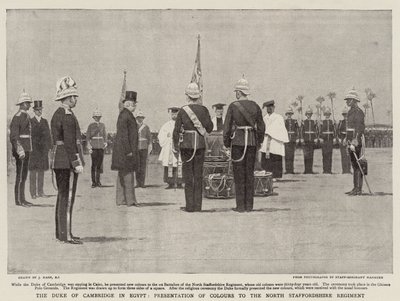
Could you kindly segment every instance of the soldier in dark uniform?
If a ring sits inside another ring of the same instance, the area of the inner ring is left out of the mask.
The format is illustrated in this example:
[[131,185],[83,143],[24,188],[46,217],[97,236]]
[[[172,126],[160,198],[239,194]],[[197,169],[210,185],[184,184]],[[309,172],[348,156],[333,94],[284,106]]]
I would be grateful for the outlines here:
[[117,131],[113,145],[111,169],[118,171],[117,185],[116,188],[116,203],[118,206],[122,205],[139,207],[135,194],[134,178],[134,174],[137,170],[139,157],[138,148],[138,129],[136,120],[133,114],[132,114],[136,108],[137,98],[137,92],[133,91],[126,91],[125,99],[123,101],[123,109],[120,111],[117,122]]
[[144,112],[139,111],[136,117],[137,122],[138,126],[138,137],[139,141],[138,146],[139,156],[138,165],[138,169],[136,172],[136,187],[146,188],[145,183],[147,164],[147,159],[149,154],[151,150],[151,132],[149,126],[143,122],[145,118]]
[[[202,201],[203,167],[205,155],[205,140],[204,135],[211,132],[213,128],[213,124],[207,108],[198,103],[198,100],[201,95],[198,87],[196,83],[190,83],[186,89],[185,93],[187,96],[188,105],[182,107],[177,116],[175,123],[173,134],[173,150],[177,158],[178,154],[176,150],[180,149],[182,161],[182,171],[185,184],[185,195],[186,205],[184,211],[191,212],[201,211]],[[182,138],[180,144],[180,136]]]
[[93,113],[93,119],[96,121],[90,124],[89,125],[86,134],[86,138],[88,150],[91,155],[92,164],[91,169],[92,188],[99,187],[103,186],[102,185],[100,180],[100,176],[103,171],[104,150],[107,146],[107,136],[106,129],[104,123],[100,122],[102,115],[100,111],[96,109]]
[[362,173],[357,162],[356,158],[360,158],[363,146],[362,143],[365,127],[364,120],[365,116],[362,110],[358,106],[358,102],[360,102],[359,96],[355,90],[351,90],[345,97],[346,103],[350,108],[348,112],[348,124],[347,128],[346,141],[348,145],[349,149],[350,159],[352,164],[353,170],[353,189],[345,194],[354,195],[362,195],[363,178]]
[[313,174],[313,167],[314,147],[317,140],[317,125],[315,121],[311,119],[313,112],[309,106],[305,113],[307,119],[305,119],[302,127],[304,143],[303,147],[304,159],[304,163],[305,169],[304,174]]
[[34,106],[33,108],[35,116],[31,118],[32,138],[32,151],[29,163],[30,183],[30,192],[32,199],[39,197],[50,197],[45,194],[43,189],[44,183],[44,172],[49,169],[49,159],[48,154],[51,147],[51,138],[49,125],[47,120],[42,117],[42,100],[38,100],[34,102]]
[[324,115],[326,119],[322,121],[320,137],[322,143],[322,147],[323,171],[324,174],[332,174],[332,160],[333,146],[336,142],[336,130],[333,122],[330,118],[331,114],[331,110],[328,108],[324,111]]
[[221,103],[217,103],[212,106],[213,109],[214,107],[215,113],[215,117],[212,118],[213,126],[213,131],[219,131],[217,132],[223,131],[224,122],[224,118],[223,114],[224,112],[224,108],[225,104]]
[[[55,100],[61,102],[60,106],[55,112],[51,121],[51,130],[53,141],[52,160],[51,165],[54,170],[57,184],[58,191],[56,207],[56,238],[61,241],[72,244],[82,244],[80,238],[72,234],[71,229],[73,208],[77,186],[78,174],[83,172],[84,161],[83,160],[83,151],[81,143],[81,133],[78,121],[72,110],[76,106],[78,94],[75,81],[70,77],[64,77],[57,82],[58,89]],[[71,172],[73,175],[73,183],[72,187],[71,198],[69,196]]]
[[292,119],[292,117],[294,113],[292,107],[289,107],[287,111],[286,110],[286,115],[285,126],[287,130],[289,139],[289,142],[285,143],[285,166],[286,174],[294,174],[294,158],[296,147],[296,141],[298,137],[299,133],[299,126],[296,120]]
[[348,110],[349,109],[345,108],[342,113],[343,117],[343,120],[340,120],[338,126],[338,131],[337,136],[339,140],[339,144],[341,156],[342,172],[342,174],[347,174],[351,173],[350,170],[350,159],[349,154],[347,148],[347,144],[342,142],[345,142],[347,125],[347,118]]
[[236,207],[234,210],[239,212],[252,211],[254,199],[254,170],[257,150],[259,150],[264,139],[265,127],[261,109],[256,102],[247,99],[250,92],[248,81],[243,78],[236,83],[235,87],[236,97],[237,101],[232,102],[228,108],[225,121],[223,135],[225,148],[231,148],[231,158],[232,156],[236,198]]
[[12,147],[12,154],[16,161],[16,178],[14,191],[15,195],[15,204],[18,206],[29,207],[33,204],[25,200],[25,184],[27,177],[30,155],[32,150],[31,131],[31,125],[29,116],[27,112],[31,106],[32,100],[30,96],[27,93],[23,92],[20,96],[16,105],[19,106],[19,111],[14,116],[10,124],[10,140]]

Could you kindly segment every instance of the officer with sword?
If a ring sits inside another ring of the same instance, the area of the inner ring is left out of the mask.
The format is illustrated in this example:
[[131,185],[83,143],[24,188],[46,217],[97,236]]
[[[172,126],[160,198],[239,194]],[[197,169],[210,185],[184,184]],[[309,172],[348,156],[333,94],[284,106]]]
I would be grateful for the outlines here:
[[[358,107],[358,103],[360,100],[357,92],[352,88],[345,97],[346,103],[349,108],[347,119],[347,125],[346,136],[344,143],[348,145],[349,153],[352,166],[353,170],[353,189],[345,194],[353,196],[362,195],[363,178],[366,176],[360,162],[364,148],[364,144],[365,116],[362,110]],[[366,183],[371,194],[371,192],[367,180]]]
[[249,84],[247,80],[243,78],[236,83],[234,89],[237,101],[232,102],[228,108],[224,125],[224,130],[223,134],[224,144],[226,148],[231,148],[231,157],[233,164],[236,198],[236,207],[233,211],[242,212],[249,212],[253,210],[254,196],[254,174],[256,155],[257,150],[259,150],[264,139],[265,127],[261,109],[256,102],[248,99],[250,92]]
[[201,211],[202,201],[203,168],[205,153],[205,134],[210,133],[213,129],[213,124],[208,109],[197,101],[201,95],[198,85],[193,82],[188,85],[185,92],[187,99],[188,105],[183,106],[179,111],[176,119],[173,133],[174,155],[179,161],[179,150],[182,161],[182,170],[185,183],[185,194],[186,206],[182,209],[187,212],[192,212]]
[[[72,244],[82,244],[80,238],[72,234],[71,229],[73,208],[77,186],[78,174],[83,172],[84,161],[83,160],[83,154],[81,142],[81,133],[78,121],[72,110],[76,106],[78,94],[76,84],[72,78],[67,76],[60,79],[57,83],[57,89],[55,101],[59,101],[61,103],[59,108],[55,112],[51,121],[51,130],[53,141],[53,146],[51,162],[51,166],[55,174],[58,192],[56,207],[56,238],[60,241]],[[73,174],[73,181],[71,197],[69,195],[71,174]]]

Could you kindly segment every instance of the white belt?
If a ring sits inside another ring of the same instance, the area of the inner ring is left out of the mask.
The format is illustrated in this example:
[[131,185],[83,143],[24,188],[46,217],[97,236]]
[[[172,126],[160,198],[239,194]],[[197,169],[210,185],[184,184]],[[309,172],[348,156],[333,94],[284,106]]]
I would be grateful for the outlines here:
[[347,129],[345,130],[347,131],[355,131],[355,129],[349,128]]
[[293,131],[288,131],[289,135],[290,134],[296,133]]
[[147,141],[149,139],[145,138],[139,138],[139,141]]
[[322,134],[333,134],[335,132],[331,132],[330,131],[326,132],[322,132]]
[[91,137],[91,139],[103,139],[103,137]]
[[251,130],[254,128],[250,126],[238,126],[235,128],[243,130]]
[[25,135],[19,135],[20,138],[31,138],[31,135],[27,135],[29,134]]
[[305,131],[306,134],[314,134],[317,132],[313,131]]

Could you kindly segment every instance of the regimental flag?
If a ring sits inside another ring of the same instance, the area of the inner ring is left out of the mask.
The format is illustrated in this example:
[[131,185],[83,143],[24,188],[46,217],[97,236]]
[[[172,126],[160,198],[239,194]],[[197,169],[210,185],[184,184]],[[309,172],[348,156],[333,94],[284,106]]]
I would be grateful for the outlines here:
[[200,35],[199,33],[197,40],[198,38],[198,44],[196,57],[193,71],[192,75],[191,82],[195,82],[198,86],[200,91],[200,95],[199,102],[202,103],[203,87],[202,75],[200,59]]
[[126,89],[126,73],[127,73],[125,69],[124,72],[124,76],[122,86],[120,98],[118,105],[120,113],[123,109],[123,100],[125,99]]

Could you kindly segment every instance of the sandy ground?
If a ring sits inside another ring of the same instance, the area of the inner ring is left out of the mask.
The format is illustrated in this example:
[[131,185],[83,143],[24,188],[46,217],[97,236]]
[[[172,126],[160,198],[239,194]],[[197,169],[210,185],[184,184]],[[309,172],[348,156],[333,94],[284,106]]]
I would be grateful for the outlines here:
[[[111,156],[105,156],[105,173],[101,181],[110,187],[91,189],[90,184],[90,158],[86,159],[85,173],[80,177],[73,219],[73,233],[83,238],[84,245],[71,245],[58,242],[54,235],[54,217],[56,193],[52,186],[50,172],[45,175],[45,192],[54,195],[50,198],[34,200],[36,207],[26,208],[15,206],[13,198],[14,166],[9,167],[8,188],[8,273],[15,273],[257,273],[391,273],[393,261],[392,254],[392,149],[368,149],[369,169],[369,181],[375,196],[348,197],[344,193],[352,188],[352,175],[341,175],[339,149],[334,151],[333,175],[322,174],[321,150],[315,150],[314,171],[321,173],[314,175],[284,175],[283,181],[274,183],[274,196],[255,198],[255,212],[238,214],[230,209],[235,207],[235,199],[203,199],[203,213],[187,213],[178,209],[184,205],[184,195],[182,190],[165,190],[162,181],[162,168],[153,157],[149,167],[148,188],[136,190],[138,200],[143,203],[144,207],[116,207],[115,202],[115,189],[116,173],[109,170]],[[295,172],[303,172],[302,151],[296,150]]]

